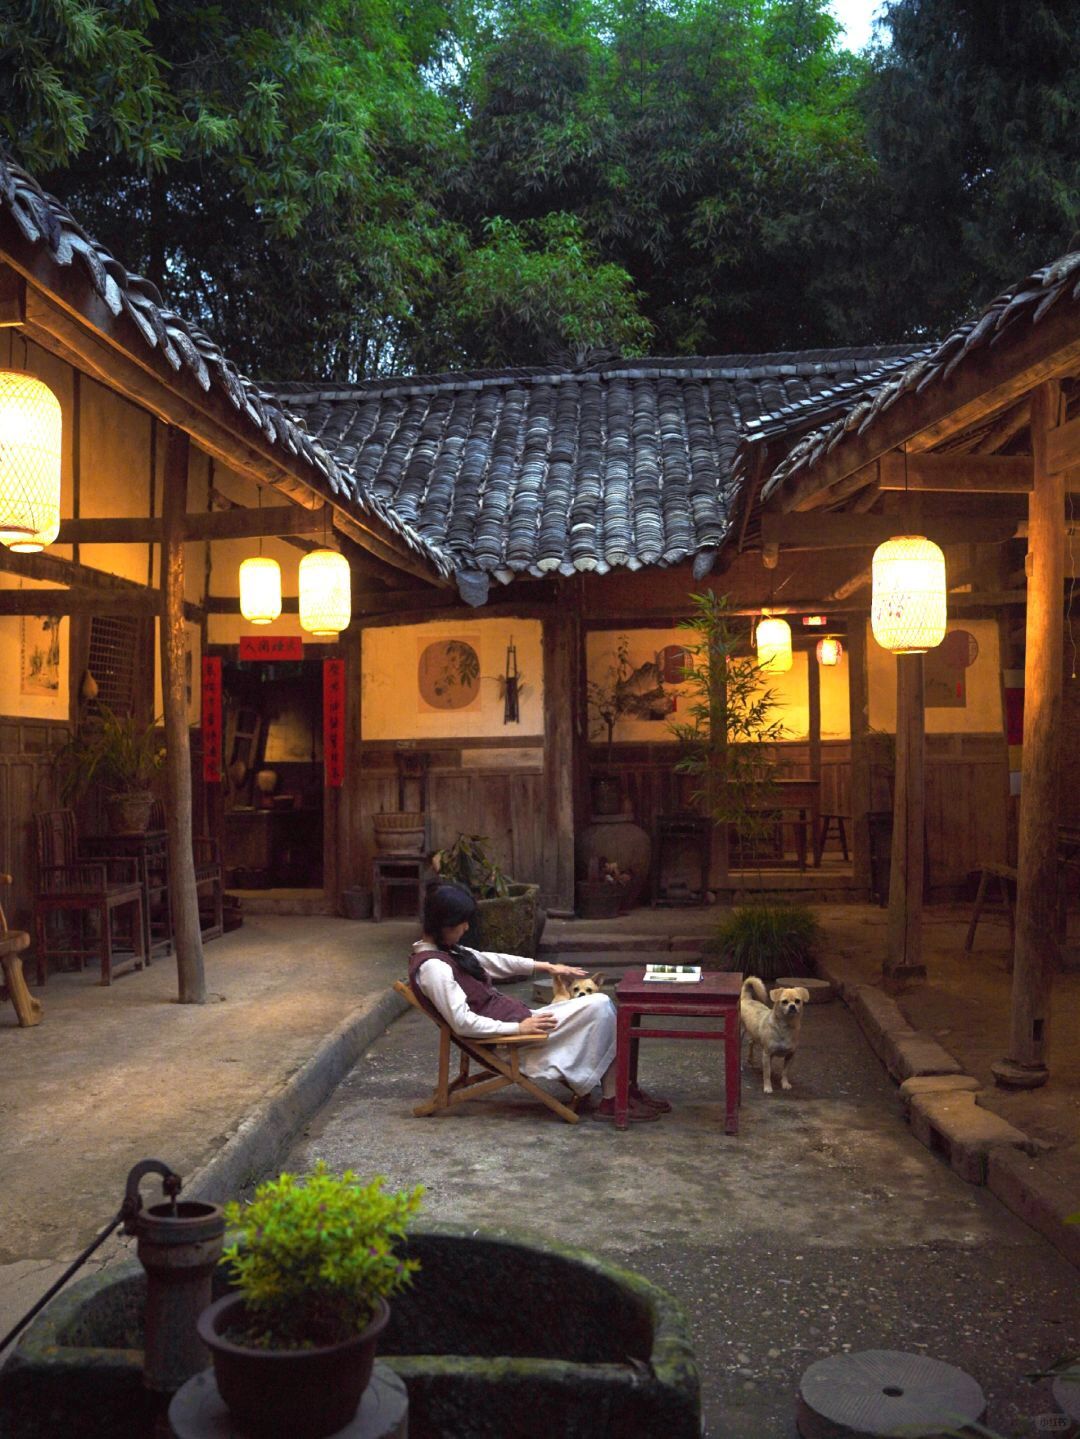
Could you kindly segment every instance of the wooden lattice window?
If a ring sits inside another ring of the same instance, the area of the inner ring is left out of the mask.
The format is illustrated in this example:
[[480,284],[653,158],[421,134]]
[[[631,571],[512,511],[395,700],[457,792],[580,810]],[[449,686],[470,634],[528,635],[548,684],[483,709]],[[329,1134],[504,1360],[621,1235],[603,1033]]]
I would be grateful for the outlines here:
[[93,705],[107,707],[120,716],[131,714],[134,708],[136,673],[140,649],[140,622],[138,618],[124,615],[93,616],[90,623],[89,655],[87,667],[98,687]]

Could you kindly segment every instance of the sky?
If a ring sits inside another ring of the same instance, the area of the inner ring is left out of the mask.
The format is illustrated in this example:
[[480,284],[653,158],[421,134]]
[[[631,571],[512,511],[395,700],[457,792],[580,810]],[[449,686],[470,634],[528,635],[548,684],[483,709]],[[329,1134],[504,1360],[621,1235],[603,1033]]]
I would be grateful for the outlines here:
[[830,0],[830,7],[845,30],[848,49],[855,51],[862,49],[870,40],[874,15],[881,8],[882,0]]

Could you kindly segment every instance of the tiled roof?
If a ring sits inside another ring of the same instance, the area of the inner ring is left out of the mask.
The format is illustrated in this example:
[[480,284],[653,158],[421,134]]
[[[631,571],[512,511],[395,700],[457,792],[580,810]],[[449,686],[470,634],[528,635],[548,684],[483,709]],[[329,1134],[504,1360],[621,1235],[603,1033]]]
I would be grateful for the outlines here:
[[424,536],[449,548],[460,570],[472,571],[482,593],[490,575],[506,583],[517,574],[543,575],[673,564],[722,544],[734,500],[733,458],[747,427],[804,404],[828,403],[857,394],[912,357],[910,346],[681,359],[611,360],[574,369],[554,367],[366,381],[352,386],[280,385],[271,390],[333,454],[357,485]]
[[900,398],[913,392],[920,394],[948,378],[972,356],[1000,343],[1005,339],[1039,324],[1059,303],[1080,301],[1080,252],[1072,252],[1039,269],[993,300],[975,319],[958,327],[942,343],[917,357],[897,375],[870,389],[837,420],[808,434],[795,445],[762,487],[762,498],[767,498],[789,481],[799,477],[853,435],[865,435]]
[[346,502],[359,517],[375,519],[410,549],[425,558],[441,575],[448,576],[454,568],[436,536],[422,537],[397,511],[363,489],[355,476],[344,473],[333,457],[282,409],[279,403],[242,374],[205,332],[168,309],[154,284],[128,271],[111,253],[94,240],[55,197],[48,194],[29,174],[0,154],[0,211],[9,214],[29,246],[44,246],[57,267],[74,267],[115,318],[125,313],[136,327],[146,348],[159,353],[176,373],[187,372],[205,392],[219,391],[237,414],[239,435],[250,424],[283,456],[309,470],[313,487]]

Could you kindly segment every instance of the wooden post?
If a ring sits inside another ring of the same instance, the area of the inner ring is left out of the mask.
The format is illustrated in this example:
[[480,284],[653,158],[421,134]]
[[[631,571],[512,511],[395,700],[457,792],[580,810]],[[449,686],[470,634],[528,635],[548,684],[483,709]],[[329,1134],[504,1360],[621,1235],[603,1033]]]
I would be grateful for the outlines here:
[[575,828],[574,793],[580,637],[580,625],[573,607],[566,603],[555,615],[543,620],[544,748],[544,826],[546,841],[543,852],[542,887],[544,900],[551,908],[573,913],[575,896]]
[[886,958],[883,975],[886,987],[893,987],[909,979],[926,976],[922,953],[922,914],[925,854],[924,736],[924,671],[922,654],[897,656],[896,766]]
[[854,618],[848,632],[847,645],[849,692],[851,836],[853,860],[853,875],[857,886],[868,894],[871,886],[870,840],[868,814],[871,808],[871,785],[870,756],[868,740],[869,716],[866,622],[860,614]]
[[812,862],[816,868],[819,864],[818,843],[820,829],[822,762],[821,729],[821,677],[816,645],[812,645],[807,656],[808,698],[808,741],[810,778],[817,783],[817,795],[811,811],[811,833],[809,837],[809,845]]
[[1016,922],[1009,1049],[1005,1058],[992,1066],[996,1081],[1006,1087],[1035,1088],[1047,1079],[1051,976],[1056,957],[1055,931],[1058,877],[1057,805],[1063,677],[1063,593],[1065,558],[1065,474],[1047,474],[1047,432],[1057,424],[1060,396],[1058,382],[1047,382],[1032,392],[1031,425],[1034,485],[1029,501],[1024,720],[1018,846]]
[[203,953],[193,855],[192,814],[192,785],[185,670],[186,645],[184,603],[184,524],[187,502],[189,443],[187,433],[171,426],[167,429],[164,467],[163,530],[161,564],[162,608],[160,625],[162,684],[166,745],[167,824],[171,907],[178,968],[178,996],[180,1003],[204,1003],[205,995]]

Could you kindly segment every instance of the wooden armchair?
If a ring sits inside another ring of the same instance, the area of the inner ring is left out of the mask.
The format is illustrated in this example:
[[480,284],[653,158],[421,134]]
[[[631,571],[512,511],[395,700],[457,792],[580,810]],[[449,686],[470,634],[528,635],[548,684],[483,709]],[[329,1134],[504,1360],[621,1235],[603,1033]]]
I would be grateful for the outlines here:
[[[409,984],[397,980],[393,987],[413,1007],[437,1025],[440,1033],[439,1059],[436,1085],[431,1099],[413,1107],[413,1116],[422,1117],[450,1109],[463,1102],[516,1084],[569,1123],[578,1123],[579,1115],[549,1093],[520,1071],[519,1054],[522,1047],[547,1043],[547,1035],[499,1036],[488,1039],[477,1039],[456,1034],[444,1020],[430,1016],[420,1003]],[[458,1048],[460,1057],[459,1074],[451,1081],[449,1075],[451,1046]],[[483,1073],[470,1073],[470,1061],[475,1061]],[[508,1050],[506,1059],[495,1051],[504,1047]]]
[[[224,876],[217,839],[194,835],[192,840],[196,887],[199,905],[201,934],[204,941],[220,937],[224,932]],[[151,829],[166,830],[165,806],[160,799],[155,799],[151,813]]]
[[[33,1027],[42,1021],[42,1007],[39,1001],[29,993],[23,972],[21,954],[30,944],[30,934],[24,931],[13,931],[9,929],[2,904],[0,904],[0,966],[3,976],[3,982],[13,1003],[20,1027]],[[0,884],[12,884],[12,875],[0,872]]]
[[[37,983],[45,984],[49,958],[75,959],[81,971],[88,957],[98,956],[103,986],[110,984],[113,977],[146,963],[142,907],[142,887],[136,859],[126,858],[84,859],[79,849],[74,811],[68,810],[40,812],[33,817],[37,860],[37,892],[34,905]],[[113,914],[131,909],[130,934],[131,954],[121,965],[114,964]],[[50,940],[49,916],[57,913],[73,916],[75,933],[64,932],[57,944]],[[87,916],[97,919],[96,927],[87,926]]]

